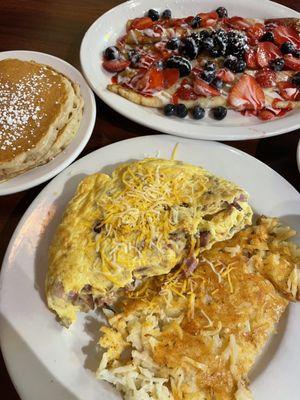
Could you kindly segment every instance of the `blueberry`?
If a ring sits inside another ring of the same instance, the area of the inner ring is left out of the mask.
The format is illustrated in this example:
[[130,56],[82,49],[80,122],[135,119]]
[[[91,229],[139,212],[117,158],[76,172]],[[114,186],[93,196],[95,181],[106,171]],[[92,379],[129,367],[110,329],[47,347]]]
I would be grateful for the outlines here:
[[212,61],[208,60],[205,65],[204,68],[205,70],[210,71],[216,71],[216,64]]
[[227,114],[227,109],[225,107],[221,106],[217,107],[212,109],[212,114],[215,120],[221,120],[225,118]]
[[172,14],[170,9],[167,9],[163,11],[162,15],[162,19],[171,19]]
[[198,105],[197,105],[193,108],[192,112],[193,118],[197,120],[198,120],[202,119],[205,115],[205,109],[201,107]]
[[234,72],[239,73],[244,72],[245,68],[246,70],[246,66],[247,66],[245,61],[241,59],[238,59],[235,66]]
[[149,9],[148,13],[147,14],[148,17],[152,19],[152,21],[157,21],[159,18],[159,13],[158,11],[153,9]]
[[199,48],[195,40],[192,36],[189,36],[182,40],[182,54],[192,60],[196,58],[197,57]]
[[185,118],[186,117],[188,113],[188,109],[187,108],[184,104],[180,103],[178,105],[177,103],[176,110],[176,115],[181,118]]
[[172,50],[177,50],[179,48],[180,44],[180,39],[178,37],[174,37],[172,38],[167,42],[166,47],[167,49]]
[[107,60],[111,60],[118,59],[120,56],[119,50],[114,46],[112,46],[105,49],[104,55]]
[[300,58],[300,50],[295,50],[293,54],[294,57],[299,58]]
[[299,89],[300,87],[300,72],[298,72],[292,77],[291,82],[297,86]]
[[181,77],[186,76],[190,74],[192,68],[191,64],[189,60],[183,57],[179,56],[171,56],[166,62],[166,67],[169,68],[176,68],[179,70],[180,76]]
[[267,31],[260,39],[261,42],[274,42],[274,35],[272,31]]
[[227,54],[242,57],[249,47],[248,44],[248,39],[245,33],[242,32],[230,31],[227,36],[228,36],[228,43],[226,51]]
[[190,25],[193,29],[196,29],[200,27],[201,23],[201,17],[197,15],[198,16],[196,16],[191,20]]
[[168,104],[164,106],[164,114],[167,116],[172,116],[176,114],[176,106],[173,104]]
[[284,68],[285,62],[283,58],[277,58],[273,60],[269,63],[271,69],[273,69],[275,71],[280,71]]
[[211,85],[215,87],[216,89],[220,90],[223,86],[223,81],[221,79],[217,78],[216,78],[212,81]]
[[136,67],[140,59],[140,54],[135,50],[131,49],[128,53],[128,57],[131,62],[131,66]]
[[201,74],[201,78],[205,81],[210,84],[213,81],[215,77],[215,71],[210,71],[204,70]]
[[233,72],[238,73],[243,72],[246,68],[246,62],[243,60],[231,55],[229,55],[224,61],[223,66],[231,70]]
[[223,65],[230,70],[234,72],[238,61],[237,57],[230,55],[226,58],[225,59]]
[[159,60],[155,62],[155,67],[159,70],[163,70],[165,65],[163,60]]
[[218,7],[216,10],[217,13],[220,18],[224,18],[228,17],[228,12],[226,8],[224,7]]
[[207,37],[203,39],[202,44],[202,45],[204,49],[209,51],[213,49],[214,45],[214,41],[212,37]]
[[293,54],[295,51],[296,50],[294,45],[290,42],[284,42],[283,44],[282,42],[281,49],[280,47],[282,54]]

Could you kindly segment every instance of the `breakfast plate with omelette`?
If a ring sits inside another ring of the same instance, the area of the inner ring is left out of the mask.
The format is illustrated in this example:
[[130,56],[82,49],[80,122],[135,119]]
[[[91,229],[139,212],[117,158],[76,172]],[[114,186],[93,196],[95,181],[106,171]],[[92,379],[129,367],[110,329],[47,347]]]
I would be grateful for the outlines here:
[[95,119],[95,105],[94,96],[79,71],[69,64],[53,56],[41,53],[28,51],[9,51],[0,53],[0,95],[1,99],[0,110],[0,195],[12,193],[27,189],[51,178],[72,162],[82,150],[87,142],[93,130]]
[[300,194],[279,175],[261,162],[233,148],[214,142],[200,142],[163,135],[131,139],[104,147],[75,162],[48,184],[26,212],[12,238],[4,260],[1,276],[0,307],[0,340],[7,367],[22,400],[63,398],[68,400],[105,399],[159,400],[163,399],[202,400],[298,399],[298,385],[300,349],[298,345],[300,284],[299,279],[300,257],[299,239],[300,225]]

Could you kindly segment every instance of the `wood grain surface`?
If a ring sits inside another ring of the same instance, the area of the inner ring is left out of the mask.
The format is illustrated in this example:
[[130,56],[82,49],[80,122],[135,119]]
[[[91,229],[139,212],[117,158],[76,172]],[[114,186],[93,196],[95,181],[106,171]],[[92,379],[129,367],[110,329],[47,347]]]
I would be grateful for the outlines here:
[[[65,60],[79,68],[79,50],[82,37],[92,22],[102,14],[121,2],[116,0],[0,0],[0,51],[15,50],[33,50],[52,54]],[[280,136],[261,140],[229,142],[229,144],[250,154],[268,165],[284,177],[298,190],[300,189],[300,178],[296,162],[296,150],[300,135],[300,130]],[[108,144],[129,138],[157,133],[156,131],[143,127],[129,120],[115,112],[97,98],[97,116],[95,128],[92,137],[80,157]],[[42,184],[37,187],[17,194],[0,197],[0,266],[11,236],[24,212],[46,184]],[[2,398],[8,400],[16,400],[20,399],[10,380],[2,358],[0,358],[0,383]],[[281,0],[277,1],[300,12],[300,0]]]

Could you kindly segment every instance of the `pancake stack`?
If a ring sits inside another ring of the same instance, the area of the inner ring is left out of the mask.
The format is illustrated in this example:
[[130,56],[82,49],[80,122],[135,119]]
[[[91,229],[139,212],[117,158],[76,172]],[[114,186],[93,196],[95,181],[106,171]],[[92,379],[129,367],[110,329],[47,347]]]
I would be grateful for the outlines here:
[[83,108],[83,102],[78,85],[51,67],[31,61],[25,61],[14,59],[0,60],[0,181],[11,178],[37,166],[47,163],[67,147],[77,132],[82,118]]

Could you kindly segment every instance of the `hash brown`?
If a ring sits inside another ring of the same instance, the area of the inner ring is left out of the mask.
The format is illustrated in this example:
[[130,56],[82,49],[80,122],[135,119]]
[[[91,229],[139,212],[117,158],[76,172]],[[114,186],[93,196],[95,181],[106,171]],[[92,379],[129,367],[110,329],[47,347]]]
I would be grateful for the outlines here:
[[216,243],[212,248],[199,255],[197,268],[193,270],[184,265],[165,276],[149,278],[135,292],[127,292],[118,305],[118,311],[105,310],[110,324],[102,328],[101,346],[106,349],[98,370],[98,378],[113,383],[126,399],[223,400],[251,400],[252,396],[248,388],[248,374],[257,356],[270,336],[289,302],[299,297],[300,248],[287,240],[296,233],[280,224],[278,220],[270,218],[261,218],[256,225],[246,228],[227,241]]

